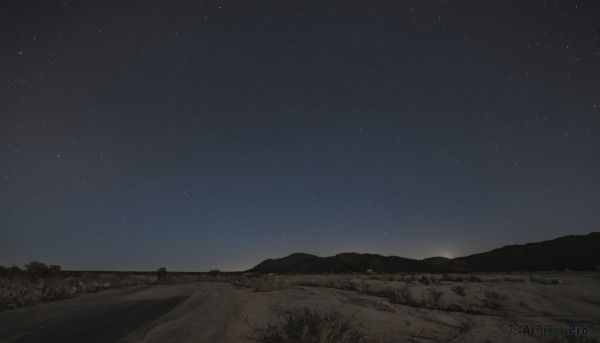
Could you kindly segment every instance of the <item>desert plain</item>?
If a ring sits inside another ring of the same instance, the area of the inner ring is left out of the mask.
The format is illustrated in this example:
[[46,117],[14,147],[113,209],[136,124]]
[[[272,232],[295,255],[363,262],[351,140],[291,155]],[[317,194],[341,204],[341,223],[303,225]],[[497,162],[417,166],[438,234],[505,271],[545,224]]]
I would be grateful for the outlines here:
[[489,274],[357,274],[308,275],[228,274],[171,275],[160,282],[71,295],[65,299],[0,312],[0,342],[458,342],[597,342],[600,338],[600,279],[596,273],[495,273]]

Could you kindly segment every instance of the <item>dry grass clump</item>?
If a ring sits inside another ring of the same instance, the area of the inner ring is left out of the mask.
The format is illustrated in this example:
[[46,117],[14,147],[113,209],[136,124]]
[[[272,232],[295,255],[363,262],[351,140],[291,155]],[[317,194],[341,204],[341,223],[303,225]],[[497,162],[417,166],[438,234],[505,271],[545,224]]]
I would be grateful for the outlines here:
[[260,278],[252,279],[251,288],[253,288],[255,292],[263,292],[284,289],[294,286],[294,282],[288,278],[274,276],[270,275]]
[[429,288],[421,293],[421,299],[417,300],[413,295],[411,289],[407,286],[400,289],[389,289],[390,294],[388,298],[390,303],[406,305],[419,308],[423,307],[429,309],[445,309],[440,302],[440,299],[443,294],[444,293],[436,288]]
[[269,324],[268,328],[262,332],[259,341],[270,343],[344,343],[369,342],[380,342],[373,338],[369,338],[366,329],[355,323],[342,317],[339,313],[335,312],[322,314],[314,310],[307,308],[303,309],[295,309],[283,315],[283,320],[280,324],[276,325]]
[[474,275],[470,275],[470,276],[463,279],[469,282],[482,282],[484,281],[480,278]]
[[454,286],[450,289],[458,295],[464,297],[466,296],[466,291],[465,293],[466,287],[458,285],[456,286]]
[[421,305],[429,309],[441,309],[442,307],[440,303],[440,299],[443,294],[441,291],[435,288],[429,288],[422,294],[422,298]]
[[497,292],[493,291],[485,290],[484,295],[485,293],[485,298],[483,299],[483,303],[484,307],[495,310],[500,310],[504,308],[506,300],[508,300],[508,297]]
[[521,278],[517,278],[505,277],[502,279],[506,282],[515,283],[524,283],[525,281],[525,279]]
[[192,275],[176,275],[171,274],[163,277],[158,281],[158,284],[165,285],[175,285],[187,283],[197,281],[197,277]]
[[388,298],[390,303],[398,304],[402,304],[411,306],[415,306],[418,304],[416,300],[414,298],[411,291],[408,286],[406,286],[399,290],[396,289],[392,290],[390,297]]
[[298,285],[288,276],[255,274],[247,275],[223,275],[209,273],[200,275],[197,277],[197,281],[217,282],[228,282],[240,288],[250,288],[257,292],[263,292],[289,288]]
[[558,284],[561,282],[557,279],[551,279],[536,277],[532,275],[529,276],[529,280],[531,283],[544,284],[548,285],[551,284]]

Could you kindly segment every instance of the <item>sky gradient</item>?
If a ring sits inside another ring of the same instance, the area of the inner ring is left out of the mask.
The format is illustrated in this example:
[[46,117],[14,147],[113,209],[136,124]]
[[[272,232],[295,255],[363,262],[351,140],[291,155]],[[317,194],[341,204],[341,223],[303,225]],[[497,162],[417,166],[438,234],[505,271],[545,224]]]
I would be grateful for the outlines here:
[[349,251],[418,258],[440,255],[454,258],[503,246],[598,231],[600,195],[600,6],[593,1],[406,1],[398,2],[210,1],[97,1],[4,1],[0,7],[0,265],[22,265],[34,259],[68,269],[109,270],[154,270],[164,265],[168,270],[243,270],[263,260],[303,252],[324,256]]

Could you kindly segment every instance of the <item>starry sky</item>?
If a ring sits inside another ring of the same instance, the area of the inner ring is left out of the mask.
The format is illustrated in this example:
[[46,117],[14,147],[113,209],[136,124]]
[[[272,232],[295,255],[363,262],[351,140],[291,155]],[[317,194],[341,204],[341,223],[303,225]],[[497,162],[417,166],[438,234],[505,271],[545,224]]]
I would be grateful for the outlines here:
[[349,251],[418,258],[437,256],[456,257],[514,244],[598,231],[600,195],[600,8],[597,1],[136,1],[11,1],[0,3],[0,265],[23,264],[34,260],[78,270],[155,270],[159,267],[181,271],[244,270],[265,259],[303,252],[326,256]]

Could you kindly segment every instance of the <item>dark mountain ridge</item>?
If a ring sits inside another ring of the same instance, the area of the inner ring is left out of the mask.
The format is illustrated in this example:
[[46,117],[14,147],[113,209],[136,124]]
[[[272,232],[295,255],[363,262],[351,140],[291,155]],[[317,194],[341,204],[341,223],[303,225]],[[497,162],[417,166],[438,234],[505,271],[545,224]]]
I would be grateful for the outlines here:
[[286,257],[275,259],[268,259],[262,262],[249,271],[255,272],[266,273],[283,273],[292,272],[300,268],[304,265],[309,264],[313,260],[319,259],[321,258],[314,255],[300,253],[294,253]]
[[260,273],[341,273],[351,272],[362,273],[369,271],[384,273],[407,272],[488,272],[565,270],[590,271],[600,269],[600,232],[594,232],[587,235],[570,235],[547,241],[517,245],[511,245],[485,252],[452,259],[443,257],[433,257],[419,260],[394,256],[384,256],[373,254],[343,253],[328,257],[320,257],[313,255],[301,253],[295,253],[283,258],[273,259],[267,259],[248,271]]
[[518,271],[557,270],[561,271],[566,269],[573,270],[595,270],[600,263],[600,232],[595,232],[587,235],[570,235],[547,241],[507,246],[486,252],[455,258],[449,265],[460,263],[466,265],[469,269],[477,271]]

